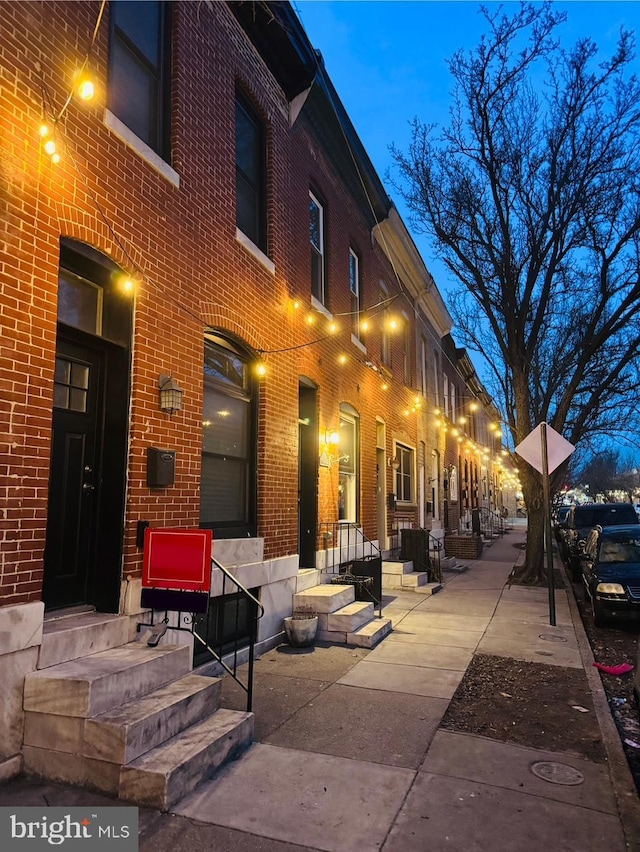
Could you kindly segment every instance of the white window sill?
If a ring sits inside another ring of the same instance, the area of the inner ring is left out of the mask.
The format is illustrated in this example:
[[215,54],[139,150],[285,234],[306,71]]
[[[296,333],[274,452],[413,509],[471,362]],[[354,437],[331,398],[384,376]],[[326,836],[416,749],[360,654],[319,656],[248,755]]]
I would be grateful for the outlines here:
[[137,151],[139,155],[167,180],[179,189],[180,183],[180,178],[178,173],[142,140],[135,134],[121,121],[112,112],[107,109],[104,116],[104,124],[117,136],[130,147]]
[[273,275],[275,275],[275,265],[271,260],[258,246],[238,228],[236,228],[236,240],[253,256]]
[[351,336],[351,342],[359,349],[365,354],[367,354],[367,350],[366,347],[358,337],[352,333]]
[[333,315],[326,307],[326,306],[313,296],[311,296],[311,304],[313,308],[324,315],[329,320],[333,321]]

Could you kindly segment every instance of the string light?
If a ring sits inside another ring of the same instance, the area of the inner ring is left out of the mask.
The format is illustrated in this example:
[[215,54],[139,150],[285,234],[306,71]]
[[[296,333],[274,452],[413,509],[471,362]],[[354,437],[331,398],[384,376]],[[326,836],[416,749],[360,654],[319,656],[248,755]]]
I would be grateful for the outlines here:
[[94,97],[95,93],[95,87],[93,81],[89,78],[83,78],[78,85],[77,90],[78,94],[81,99],[86,101],[90,100]]

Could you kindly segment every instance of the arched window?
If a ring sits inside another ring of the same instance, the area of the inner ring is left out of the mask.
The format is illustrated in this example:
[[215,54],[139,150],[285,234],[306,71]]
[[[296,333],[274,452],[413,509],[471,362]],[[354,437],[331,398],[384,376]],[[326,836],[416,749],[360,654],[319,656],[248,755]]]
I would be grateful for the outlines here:
[[205,337],[204,370],[202,459],[200,510],[200,526],[213,529],[217,538],[227,538],[256,535],[256,519],[255,479],[256,457],[255,403],[256,387],[251,371],[252,357],[237,344],[214,333],[207,333]]

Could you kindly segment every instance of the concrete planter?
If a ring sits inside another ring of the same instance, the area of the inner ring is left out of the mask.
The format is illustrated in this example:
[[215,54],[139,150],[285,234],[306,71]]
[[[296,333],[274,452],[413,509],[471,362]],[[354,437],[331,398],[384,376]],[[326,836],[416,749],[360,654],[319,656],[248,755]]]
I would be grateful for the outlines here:
[[284,618],[284,622],[285,632],[290,645],[294,647],[304,647],[312,645],[315,640],[318,624],[318,615],[306,616],[298,616],[294,615]]

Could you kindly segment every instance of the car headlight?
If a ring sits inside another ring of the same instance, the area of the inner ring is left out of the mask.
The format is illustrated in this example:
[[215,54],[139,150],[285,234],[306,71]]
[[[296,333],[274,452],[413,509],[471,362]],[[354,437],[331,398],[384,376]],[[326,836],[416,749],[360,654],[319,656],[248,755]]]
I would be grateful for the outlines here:
[[616,583],[599,583],[596,587],[596,592],[603,594],[610,594],[625,595],[624,588],[620,584]]

